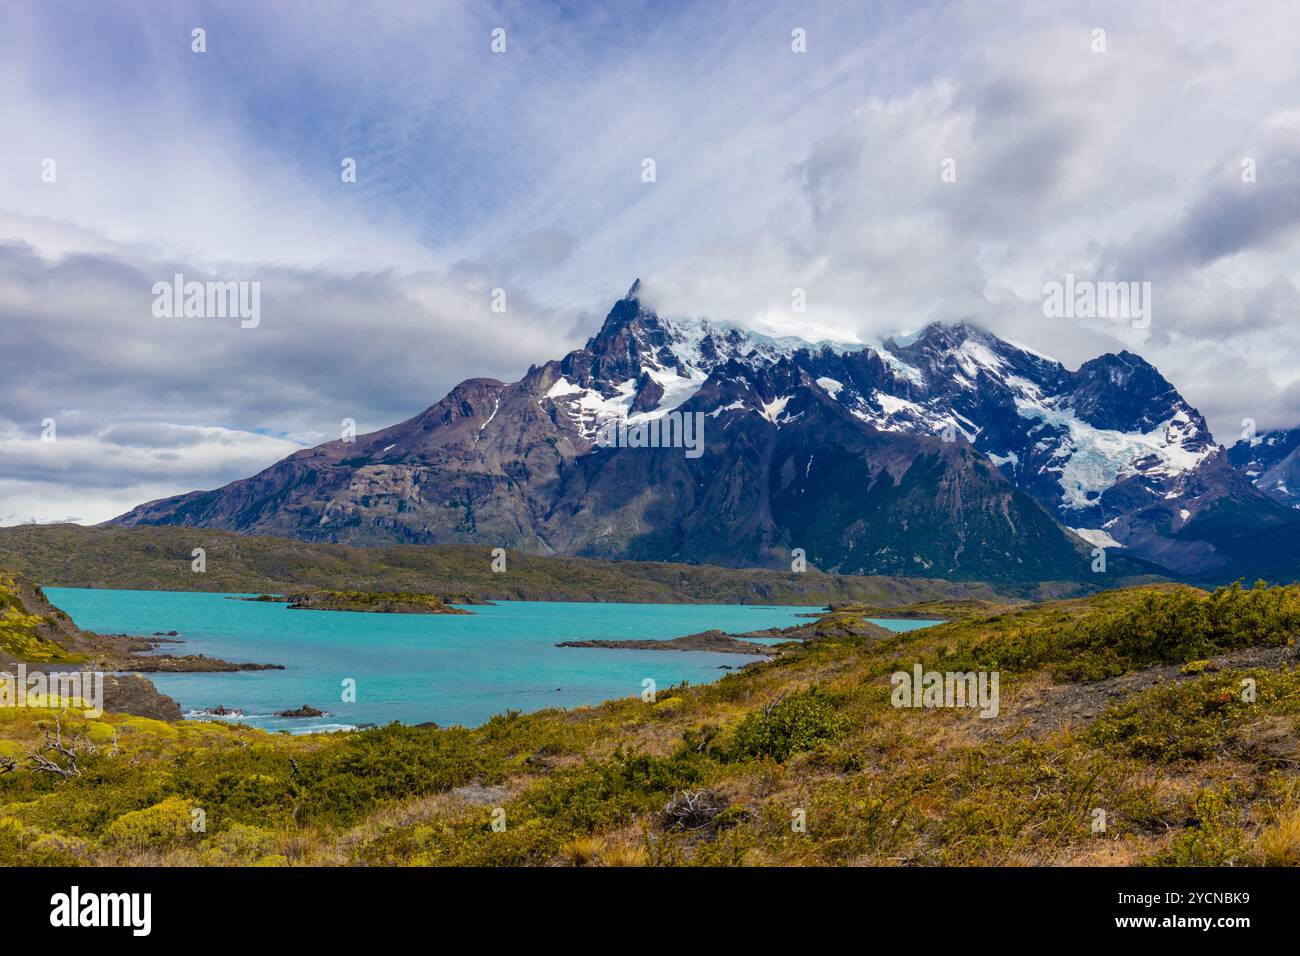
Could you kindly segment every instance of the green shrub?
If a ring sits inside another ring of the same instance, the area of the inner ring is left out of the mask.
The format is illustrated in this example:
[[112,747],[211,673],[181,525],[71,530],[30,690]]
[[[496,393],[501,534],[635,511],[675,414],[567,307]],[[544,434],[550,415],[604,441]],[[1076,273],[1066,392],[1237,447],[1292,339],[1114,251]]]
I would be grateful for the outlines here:
[[636,753],[616,752],[612,759],[567,772],[530,795],[528,801],[533,811],[577,832],[588,833],[626,822],[635,812],[661,808],[674,791],[688,789],[700,783],[708,757],[682,749],[670,757],[662,758]]
[[820,742],[836,740],[848,731],[849,719],[838,712],[830,699],[814,688],[785,698],[767,709],[749,714],[740,722],[732,737],[730,757],[740,760],[758,757],[769,757],[784,763],[793,754],[812,749]]
[[276,836],[273,832],[262,828],[235,823],[222,832],[214,834],[206,843],[203,863],[209,865],[237,866],[256,863],[278,865],[288,861],[279,852]]
[[193,806],[182,798],[173,796],[145,809],[126,813],[114,820],[105,831],[104,840],[108,845],[124,849],[161,849],[173,847],[192,839],[195,835],[191,828]]
[[[328,823],[348,825],[360,819],[380,800],[404,798],[447,790],[477,778],[486,780],[503,769],[499,764],[489,762],[485,750],[477,745],[472,734],[463,728],[433,730],[392,724],[366,733],[350,735],[303,758],[293,785],[299,807],[298,822]],[[281,765],[288,771],[287,760],[281,759]]]
[[1226,795],[1218,791],[1201,790],[1191,799],[1189,808],[1190,824],[1175,837],[1170,846],[1147,862],[1159,866],[1220,866],[1231,865],[1246,854],[1247,848],[1246,836],[1241,827],[1241,813],[1231,805]]

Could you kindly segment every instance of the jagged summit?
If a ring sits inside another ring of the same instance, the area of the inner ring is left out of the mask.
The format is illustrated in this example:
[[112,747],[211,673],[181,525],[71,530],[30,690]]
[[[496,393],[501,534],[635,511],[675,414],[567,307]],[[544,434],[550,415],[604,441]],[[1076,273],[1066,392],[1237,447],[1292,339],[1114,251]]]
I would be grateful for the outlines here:
[[935,320],[908,335],[891,336],[884,340],[886,346],[893,348],[926,347],[941,349],[954,348],[969,339],[985,342],[993,341],[997,338],[980,326],[968,320],[947,321]]

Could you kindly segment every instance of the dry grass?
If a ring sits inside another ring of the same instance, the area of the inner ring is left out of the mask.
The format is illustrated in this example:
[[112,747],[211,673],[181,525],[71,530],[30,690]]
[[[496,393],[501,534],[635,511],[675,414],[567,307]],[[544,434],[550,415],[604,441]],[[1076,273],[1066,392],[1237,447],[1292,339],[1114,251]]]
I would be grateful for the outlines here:
[[1300,866],[1300,790],[1294,785],[1281,807],[1277,810],[1273,822],[1264,827],[1257,840],[1259,862],[1266,866]]

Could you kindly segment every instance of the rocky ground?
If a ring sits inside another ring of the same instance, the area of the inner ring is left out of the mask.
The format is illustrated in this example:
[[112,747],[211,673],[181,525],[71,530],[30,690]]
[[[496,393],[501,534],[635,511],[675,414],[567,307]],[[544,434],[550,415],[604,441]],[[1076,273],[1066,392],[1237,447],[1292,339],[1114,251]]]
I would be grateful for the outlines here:
[[1251,669],[1282,671],[1293,669],[1300,660],[1300,648],[1293,644],[1280,647],[1256,647],[1208,658],[1193,665],[1156,665],[1108,679],[1090,682],[1049,683],[1045,680],[1014,701],[1004,714],[1008,719],[1025,721],[1019,733],[1027,737],[1044,737],[1073,725],[1083,725],[1095,719],[1111,705],[1159,685],[1191,681],[1218,671],[1245,671]]

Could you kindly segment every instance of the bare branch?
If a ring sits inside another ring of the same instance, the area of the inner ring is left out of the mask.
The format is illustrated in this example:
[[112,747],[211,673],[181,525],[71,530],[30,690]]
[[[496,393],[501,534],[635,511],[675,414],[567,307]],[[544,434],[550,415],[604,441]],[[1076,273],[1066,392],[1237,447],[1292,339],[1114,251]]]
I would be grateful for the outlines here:
[[[81,771],[77,765],[78,753],[96,753],[96,747],[79,734],[74,734],[67,745],[64,744],[61,725],[61,718],[66,712],[66,708],[55,716],[55,732],[52,737],[48,730],[45,733],[45,743],[41,748],[28,754],[36,770],[55,774],[67,778],[79,776]],[[63,758],[64,763],[60,763],[55,759],[45,756],[48,752]]]

